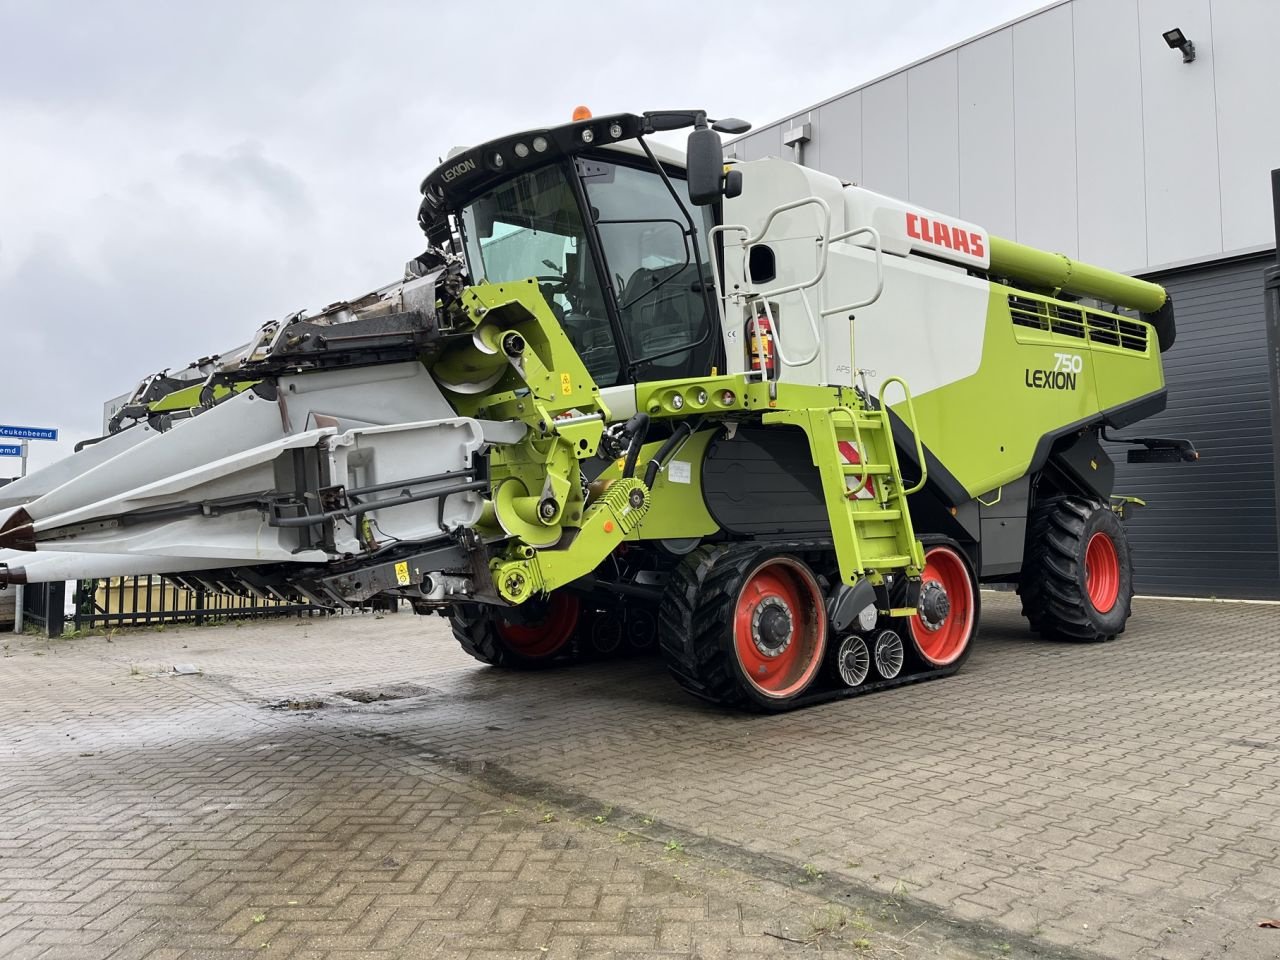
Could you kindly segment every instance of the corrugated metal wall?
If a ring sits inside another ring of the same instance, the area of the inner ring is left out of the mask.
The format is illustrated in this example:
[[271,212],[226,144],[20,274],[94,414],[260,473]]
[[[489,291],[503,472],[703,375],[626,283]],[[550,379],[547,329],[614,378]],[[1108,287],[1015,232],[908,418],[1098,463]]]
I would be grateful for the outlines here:
[[1174,299],[1178,329],[1176,344],[1164,357],[1170,404],[1165,412],[1122,431],[1126,435],[1187,437],[1203,454],[1199,464],[1125,464],[1123,449],[1111,448],[1117,464],[1117,492],[1142,497],[1150,506],[1137,510],[1127,525],[1134,551],[1139,593],[1280,600],[1280,546],[1277,542],[1277,501],[1262,276],[1274,259],[1270,256],[1220,263],[1151,277],[1165,285]]
[[[1070,0],[753,132],[735,143],[737,157],[796,156],[780,142],[782,131],[798,122],[810,122],[814,139],[802,149],[805,164],[880,191],[980,223],[994,233],[1130,273],[1271,244],[1268,173],[1280,163],[1280,123],[1272,122],[1271,92],[1280,87],[1280,59],[1271,48],[1280,32],[1280,3],[1275,0]],[[1196,43],[1197,59],[1189,65],[1162,40],[1162,32],[1177,25]]]

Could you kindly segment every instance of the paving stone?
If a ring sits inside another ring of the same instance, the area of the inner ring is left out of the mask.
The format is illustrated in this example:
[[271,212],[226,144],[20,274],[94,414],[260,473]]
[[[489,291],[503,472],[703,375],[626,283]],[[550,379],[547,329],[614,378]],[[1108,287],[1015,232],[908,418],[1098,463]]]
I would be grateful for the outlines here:
[[[709,708],[683,695],[654,660],[638,659],[520,675],[484,669],[457,650],[440,619],[399,616],[279,621],[47,643],[15,637],[0,680],[0,957],[48,960],[178,960],[287,957],[293,960],[470,956],[738,956],[805,949],[761,932],[784,928],[803,941],[832,902],[859,902],[879,939],[903,957],[992,955],[993,942],[966,940],[973,921],[1005,926],[1017,956],[1042,943],[1119,958],[1221,955],[1272,960],[1280,940],[1251,925],[1280,911],[1274,852],[1280,840],[1280,660],[1272,656],[1280,615],[1276,607],[1139,600],[1129,630],[1113,644],[1055,645],[1028,636],[1012,596],[984,594],[984,632],[963,672],[952,678],[776,717],[750,717]],[[333,692],[401,685],[425,691],[412,699],[358,704]],[[199,663],[201,676],[133,676],[137,663]],[[1237,671],[1226,670],[1202,637],[1230,635]],[[891,919],[900,913],[924,918],[910,942],[896,942]],[[311,712],[266,709],[284,699],[323,701]],[[670,856],[666,840],[679,840],[687,854]],[[825,879],[804,884],[806,862]]]

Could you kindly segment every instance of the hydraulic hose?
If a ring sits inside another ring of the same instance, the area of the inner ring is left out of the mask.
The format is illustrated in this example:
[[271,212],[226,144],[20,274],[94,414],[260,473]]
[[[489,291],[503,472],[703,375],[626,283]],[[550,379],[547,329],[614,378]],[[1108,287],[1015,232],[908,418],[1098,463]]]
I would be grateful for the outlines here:
[[647,436],[650,423],[650,418],[648,414],[639,411],[624,425],[624,432],[631,438],[621,478],[630,478],[634,476],[640,450]]
[[674,430],[672,434],[662,445],[655,456],[649,461],[644,479],[646,487],[652,489],[658,472],[665,461],[682,441],[692,434],[693,430],[688,421],[682,421]]

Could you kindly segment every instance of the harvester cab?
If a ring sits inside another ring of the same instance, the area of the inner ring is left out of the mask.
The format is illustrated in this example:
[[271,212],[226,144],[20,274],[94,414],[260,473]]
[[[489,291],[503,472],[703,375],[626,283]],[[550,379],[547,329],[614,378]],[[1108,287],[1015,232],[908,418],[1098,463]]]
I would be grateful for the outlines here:
[[[968,654],[979,623],[980,582],[1017,583],[1030,624],[1046,636],[1107,640],[1124,630],[1132,589],[1131,557],[1111,498],[1114,473],[1100,437],[1164,406],[1160,353],[1174,338],[1172,309],[1161,287],[992,237],[983,229],[778,159],[725,164],[719,134],[748,130],[740,120],[711,121],[701,110],[582,118],[457,151],[423,180],[419,220],[431,244],[399,281],[354,300],[266,324],[242,347],[142,381],[108,434],[0,494],[0,582],[161,572],[193,585],[340,607],[390,595],[448,617],[460,646],[484,663],[517,668],[655,646],[686,690],[716,702],[775,710],[955,672]],[[1192,457],[1181,442],[1145,439],[1137,455]],[[650,134],[689,128],[686,156],[649,142]]]

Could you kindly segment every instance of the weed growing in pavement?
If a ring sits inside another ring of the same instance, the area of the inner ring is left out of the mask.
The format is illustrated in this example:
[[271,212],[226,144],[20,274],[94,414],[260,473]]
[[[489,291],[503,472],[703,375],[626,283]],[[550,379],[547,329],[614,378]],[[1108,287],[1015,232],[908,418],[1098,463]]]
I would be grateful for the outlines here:
[[813,863],[805,863],[802,868],[804,875],[804,882],[809,882],[821,879],[823,875]]
[[670,853],[684,853],[685,849],[683,844],[677,840],[668,840],[665,845],[665,850]]
[[833,905],[830,905],[818,911],[811,918],[810,923],[811,941],[824,936],[828,936],[838,932],[845,928],[850,923],[850,914],[847,909]]
[[546,812],[540,819],[539,823],[547,824],[556,822],[556,818],[555,814],[551,812]]

